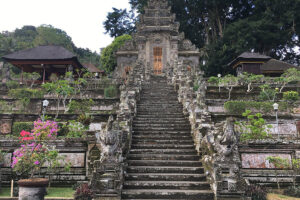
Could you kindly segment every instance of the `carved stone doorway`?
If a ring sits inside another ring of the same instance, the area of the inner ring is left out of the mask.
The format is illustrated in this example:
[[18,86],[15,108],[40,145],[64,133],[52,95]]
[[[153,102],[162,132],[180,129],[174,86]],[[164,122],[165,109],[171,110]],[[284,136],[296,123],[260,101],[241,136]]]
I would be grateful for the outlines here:
[[154,47],[153,52],[154,50],[154,73],[155,75],[159,75],[162,74],[162,66],[163,68],[162,59],[162,48],[160,47]]

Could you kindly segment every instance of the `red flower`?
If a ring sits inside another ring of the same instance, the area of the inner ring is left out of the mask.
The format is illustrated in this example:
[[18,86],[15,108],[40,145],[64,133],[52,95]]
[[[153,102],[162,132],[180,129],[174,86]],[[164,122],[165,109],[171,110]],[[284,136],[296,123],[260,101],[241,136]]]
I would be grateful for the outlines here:
[[27,131],[22,130],[20,134],[23,138],[24,137],[28,135],[32,135],[31,134],[30,132],[25,132]]

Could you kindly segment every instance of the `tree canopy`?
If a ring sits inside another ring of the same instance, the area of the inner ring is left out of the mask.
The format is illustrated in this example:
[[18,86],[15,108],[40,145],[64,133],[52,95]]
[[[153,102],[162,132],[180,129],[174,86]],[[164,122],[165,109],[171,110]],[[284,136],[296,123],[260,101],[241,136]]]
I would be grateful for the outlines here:
[[110,72],[114,70],[117,65],[116,54],[116,53],[121,46],[127,41],[132,39],[133,38],[129,35],[125,35],[127,34],[120,36],[115,38],[113,42],[102,51],[101,56],[101,63],[106,72]]
[[57,45],[62,46],[77,55],[79,59],[82,63],[87,63],[91,62],[96,66],[100,67],[99,59],[100,61],[100,55],[90,50],[76,47],[71,38],[66,32],[60,29],[54,27],[50,25],[42,25],[38,27],[30,26],[25,26],[20,29],[17,29],[13,32],[4,32],[0,33],[0,59],[4,55],[11,53],[15,51],[26,49],[34,47],[41,45]]
[[[254,51],[260,53],[298,65],[300,64],[300,56],[299,49],[300,19],[300,0],[202,0],[168,0],[174,14],[176,14],[176,20],[181,23],[180,31],[184,32],[187,38],[191,40],[195,45],[203,51],[203,63],[201,67],[204,69],[207,75],[213,75],[228,72],[227,64],[244,51]],[[126,28],[133,26],[134,20],[128,18],[127,23],[133,23],[125,26],[119,21],[126,21],[128,13],[123,10],[114,10],[114,15],[109,15],[105,23],[109,21],[111,24],[105,27],[108,33],[113,33],[114,30],[118,30],[118,33],[125,33],[129,34],[135,30]],[[147,0],[130,0],[131,7],[133,12],[143,13],[143,7],[147,4]]]

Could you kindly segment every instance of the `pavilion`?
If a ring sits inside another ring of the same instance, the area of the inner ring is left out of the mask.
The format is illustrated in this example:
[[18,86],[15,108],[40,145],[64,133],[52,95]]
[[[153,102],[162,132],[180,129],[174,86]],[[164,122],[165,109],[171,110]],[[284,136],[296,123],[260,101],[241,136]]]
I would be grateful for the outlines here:
[[34,48],[18,51],[11,54],[6,55],[2,57],[4,61],[10,63],[15,66],[21,69],[22,73],[27,72],[31,73],[34,72],[40,73],[42,78],[42,82],[48,81],[51,75],[55,73],[58,77],[66,75],[64,74],[69,71],[72,72],[77,69],[85,69],[79,61],[76,55],[64,48],[60,46],[48,45],[50,46],[39,46]]
[[284,73],[287,69],[292,68],[298,68],[298,67],[283,61],[277,60],[265,55],[249,52],[244,52],[235,59],[230,63],[227,65],[233,68],[236,72],[238,74],[245,72],[249,73],[258,74],[262,74],[268,76],[279,76]]

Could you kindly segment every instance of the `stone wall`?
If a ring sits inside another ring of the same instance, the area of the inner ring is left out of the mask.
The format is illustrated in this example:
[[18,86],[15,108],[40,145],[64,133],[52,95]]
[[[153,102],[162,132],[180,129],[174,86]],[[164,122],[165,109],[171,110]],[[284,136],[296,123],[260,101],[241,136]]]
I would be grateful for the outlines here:
[[[89,153],[88,149],[89,143],[93,143],[92,139],[88,140],[84,139],[77,139],[71,140],[61,140],[53,141],[52,145],[55,145],[61,156],[65,157],[61,164],[62,168],[58,169],[54,176],[51,177],[54,185],[72,185],[78,182],[87,181],[88,173],[88,167],[87,162],[88,164]],[[15,149],[19,147],[18,141],[10,140],[0,140],[0,147],[3,151],[7,152],[3,168],[1,168],[2,178],[2,184],[9,184],[11,180],[16,178],[12,171],[11,166],[10,168],[12,158],[12,154]],[[66,163],[71,163],[71,168],[70,172],[66,172],[63,167]]]
[[[266,162],[266,156],[280,156],[290,160],[296,157],[299,146],[297,141],[299,134],[299,119],[300,115],[282,110],[279,111],[279,124],[277,125],[274,111],[263,114],[267,122],[274,127],[270,130],[274,138],[269,141],[253,141],[250,143],[243,143],[239,142],[239,134],[234,124],[236,120],[243,120],[241,114],[231,114],[224,109],[224,104],[228,99],[228,90],[223,87],[219,88],[215,86],[208,85],[206,79],[202,78],[201,72],[190,68],[188,62],[179,62],[174,67],[173,72],[168,74],[168,78],[170,82],[178,92],[178,100],[183,104],[184,112],[190,121],[192,129],[191,134],[193,135],[196,148],[202,156],[202,160],[209,180],[217,198],[220,199],[229,199],[240,198],[245,188],[247,179],[252,183],[258,183],[273,186],[276,181],[274,166]],[[253,87],[255,88],[251,93],[247,93],[247,87],[239,86],[233,89],[232,94],[232,100],[242,100],[247,101],[256,100],[259,93],[258,85]],[[292,183],[292,171],[288,169],[279,171],[284,186]],[[284,91],[290,90],[299,91],[300,86],[290,85]],[[196,92],[193,87],[196,82],[200,86]],[[278,134],[279,133],[281,140],[277,140]]]

